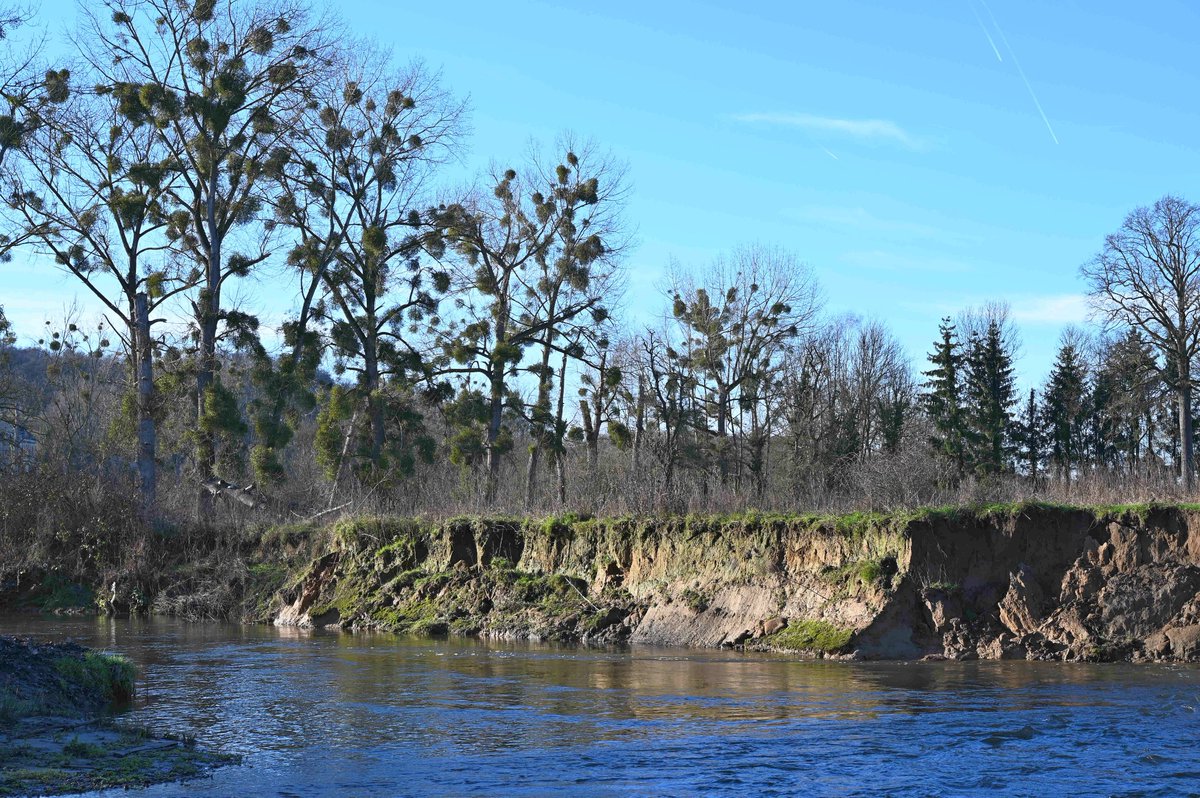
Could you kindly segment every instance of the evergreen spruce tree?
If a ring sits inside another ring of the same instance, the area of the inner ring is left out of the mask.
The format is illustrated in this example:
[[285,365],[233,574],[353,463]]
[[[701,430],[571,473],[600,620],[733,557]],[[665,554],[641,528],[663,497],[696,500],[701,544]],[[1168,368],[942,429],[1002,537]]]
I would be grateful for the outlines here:
[[1064,481],[1070,482],[1074,468],[1082,459],[1089,400],[1088,377],[1085,365],[1074,342],[1068,339],[1061,346],[1044,391],[1044,412],[1049,441],[1050,454]]
[[966,472],[968,433],[963,405],[963,379],[964,357],[954,324],[947,316],[939,326],[940,339],[934,343],[934,351],[927,357],[933,367],[922,374],[929,379],[923,384],[924,392],[921,398],[934,427],[930,440],[936,454],[951,462],[960,476]]
[[1084,457],[1097,466],[1109,467],[1115,463],[1118,453],[1115,443],[1116,431],[1116,424],[1111,410],[1115,399],[1114,393],[1117,388],[1113,374],[1101,365],[1093,370],[1094,376],[1091,393],[1087,398],[1085,430],[1085,446]]
[[1016,401],[1013,380],[1012,358],[999,323],[992,319],[983,335],[972,340],[966,363],[965,393],[966,397],[966,419],[970,432],[968,439],[974,451],[971,459],[980,475],[995,475],[1003,471],[1013,450],[1011,442],[1012,408]]
[[1111,432],[1112,461],[1131,473],[1137,472],[1144,462],[1153,462],[1154,414],[1159,396],[1165,391],[1151,345],[1136,328],[1130,328],[1125,334],[1110,345],[1105,353],[1100,370],[1106,385],[1107,400],[1102,408]]
[[1035,389],[1030,388],[1027,401],[1013,423],[1013,441],[1016,457],[1032,483],[1037,484],[1044,461],[1047,435],[1044,424],[1044,414],[1038,406]]

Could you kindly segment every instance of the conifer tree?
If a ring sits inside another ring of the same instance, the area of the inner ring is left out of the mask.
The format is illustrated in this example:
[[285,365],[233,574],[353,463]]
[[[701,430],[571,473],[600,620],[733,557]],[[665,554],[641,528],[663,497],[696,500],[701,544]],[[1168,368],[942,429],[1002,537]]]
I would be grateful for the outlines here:
[[1022,465],[1031,482],[1036,486],[1045,456],[1046,434],[1043,409],[1038,404],[1035,388],[1029,388],[1028,401],[1023,404],[1020,412],[1013,422],[1013,441],[1016,458]]
[[1098,413],[1107,419],[1110,426],[1115,460],[1131,473],[1136,472],[1145,461],[1153,458],[1154,414],[1158,394],[1162,393],[1163,386],[1150,342],[1135,328],[1130,328],[1106,349],[1099,368],[1108,387],[1106,402],[1096,404]]
[[949,317],[944,317],[939,328],[940,336],[928,358],[933,367],[922,374],[929,379],[922,386],[925,390],[922,399],[927,413],[933,425],[933,432],[930,441],[936,453],[952,463],[959,477],[965,473],[967,466],[969,433],[963,408],[964,388],[964,357],[955,326]]
[[1061,345],[1043,394],[1044,407],[1043,411],[1048,435],[1051,458],[1058,469],[1062,479],[1067,482],[1071,481],[1074,469],[1081,461],[1085,443],[1084,438],[1088,412],[1088,374],[1074,338],[1068,336]]
[[970,430],[969,438],[974,448],[972,459],[978,472],[987,475],[995,475],[1003,471],[1012,448],[1010,440],[1012,417],[1012,408],[1015,403],[1012,358],[1009,345],[1004,339],[1000,324],[996,319],[991,319],[983,335],[972,340],[970,351],[966,359],[966,388],[967,420]]
[[1107,467],[1113,464],[1117,454],[1114,444],[1115,432],[1115,420],[1111,410],[1114,403],[1115,375],[1102,367],[1090,369],[1093,375],[1092,386],[1087,402],[1084,441],[1084,457],[1097,467]]

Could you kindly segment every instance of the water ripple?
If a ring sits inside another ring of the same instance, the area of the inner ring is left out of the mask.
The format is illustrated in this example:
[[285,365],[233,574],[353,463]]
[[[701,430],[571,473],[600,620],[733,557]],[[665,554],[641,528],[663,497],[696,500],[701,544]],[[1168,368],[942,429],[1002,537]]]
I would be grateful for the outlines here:
[[708,651],[583,649],[467,640],[434,642],[377,635],[312,634],[271,628],[184,624],[172,621],[49,620],[0,617],[0,631],[76,640],[125,652],[142,666],[139,700],[128,719],[196,735],[205,744],[244,755],[244,762],[209,779],[145,789],[146,796],[277,796],[286,797],[452,795],[575,796],[774,795],[893,796],[992,795],[1151,796],[1200,795],[1200,760],[1194,742],[1200,735],[1200,670],[1185,666],[1069,665],[1058,663],[826,663]]

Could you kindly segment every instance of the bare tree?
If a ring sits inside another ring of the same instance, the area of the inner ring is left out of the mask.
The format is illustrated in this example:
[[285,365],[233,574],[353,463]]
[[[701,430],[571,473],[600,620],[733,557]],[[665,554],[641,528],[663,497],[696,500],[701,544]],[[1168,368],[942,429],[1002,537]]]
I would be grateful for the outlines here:
[[460,324],[444,331],[442,373],[462,375],[465,383],[478,376],[487,385],[487,419],[483,446],[487,464],[484,498],[490,504],[495,498],[501,458],[513,441],[503,422],[506,405],[513,406],[513,379],[521,369],[527,348],[538,347],[548,366],[525,366],[540,377],[534,419],[546,425],[552,420],[549,352],[564,352],[570,344],[562,338],[573,325],[602,323],[608,316],[603,279],[593,280],[593,266],[601,274],[609,260],[609,245],[599,232],[610,228],[598,222],[593,233],[591,219],[606,211],[602,206],[620,196],[600,181],[607,174],[604,161],[590,164],[569,150],[553,169],[535,167],[520,176],[515,169],[497,170],[494,189],[436,209],[433,216],[448,249],[457,255],[452,265],[453,283],[461,313]]
[[1088,282],[1096,310],[1109,323],[1124,324],[1141,330],[1162,355],[1161,370],[1176,394],[1181,455],[1178,462],[1183,484],[1190,491],[1194,481],[1194,469],[1191,365],[1200,349],[1200,240],[1196,239],[1200,224],[1200,207],[1176,196],[1166,195],[1149,207],[1139,207],[1127,216],[1118,230],[1106,237],[1103,249],[1080,270]]
[[731,427],[743,414],[749,418],[748,435],[752,441],[766,441],[762,403],[773,374],[792,341],[809,330],[821,305],[819,291],[811,270],[790,253],[781,249],[757,245],[739,248],[731,258],[719,258],[698,281],[676,270],[671,291],[674,317],[683,329],[690,364],[703,379],[701,389],[711,423],[718,470],[722,485],[728,481],[737,445]]
[[[561,164],[551,175],[542,158],[532,158],[542,186],[555,186],[561,197],[561,221],[557,226],[558,240],[554,257],[536,260],[536,289],[527,290],[534,318],[558,319],[540,337],[540,361],[530,368],[539,382],[536,398],[530,411],[531,437],[526,474],[524,507],[528,510],[533,507],[541,449],[550,448],[558,473],[560,504],[565,490],[562,451],[564,428],[561,409],[565,386],[567,357],[584,358],[583,340],[609,319],[591,314],[581,319],[576,315],[559,319],[560,309],[592,297],[603,296],[608,307],[619,301],[617,262],[628,246],[622,213],[628,188],[624,175],[625,167],[608,154],[601,153],[593,142],[578,142],[566,135],[556,147],[567,153],[567,164],[578,173],[589,175],[595,190],[595,199],[566,190]],[[552,413],[550,405],[555,376],[551,358],[554,353],[561,353],[562,365],[558,371],[559,412]]]
[[9,223],[37,250],[49,256],[99,301],[129,356],[128,387],[137,397],[137,416],[143,511],[149,516],[155,513],[156,437],[153,401],[153,350],[150,314],[196,283],[198,276],[169,254],[170,243],[164,234],[170,211],[168,196],[175,177],[157,135],[145,127],[128,124],[112,96],[76,91],[61,106],[43,114],[40,125],[26,136],[21,167],[14,172],[8,192]]

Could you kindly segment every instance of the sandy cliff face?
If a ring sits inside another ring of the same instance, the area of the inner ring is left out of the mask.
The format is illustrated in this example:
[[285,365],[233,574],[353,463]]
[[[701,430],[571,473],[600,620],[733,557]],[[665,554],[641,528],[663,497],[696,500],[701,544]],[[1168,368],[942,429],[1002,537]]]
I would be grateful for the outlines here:
[[280,595],[275,623],[577,640],[629,641],[665,645],[778,648],[866,658],[1200,659],[1200,514],[1174,508],[1104,512],[1021,506],[986,514],[965,511],[897,516],[855,516],[837,519],[754,516],[728,518],[565,520],[541,523],[511,520],[457,520],[434,525],[382,520],[359,521],[334,537],[334,544]]

